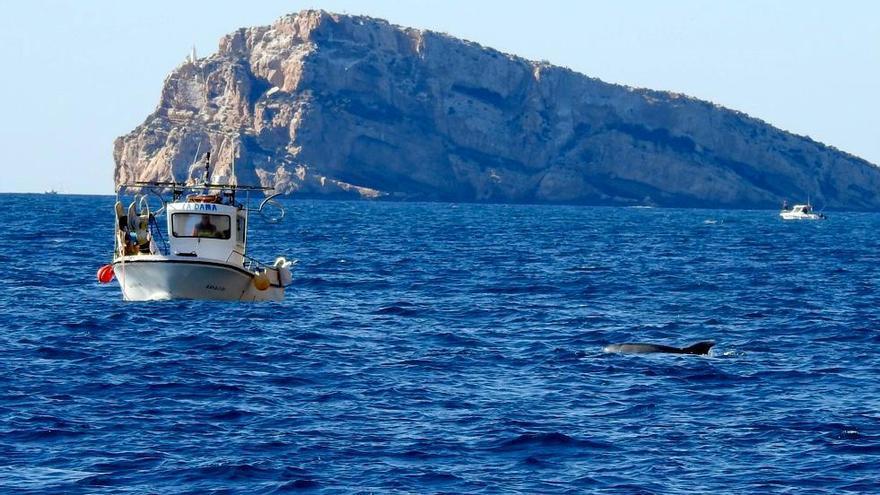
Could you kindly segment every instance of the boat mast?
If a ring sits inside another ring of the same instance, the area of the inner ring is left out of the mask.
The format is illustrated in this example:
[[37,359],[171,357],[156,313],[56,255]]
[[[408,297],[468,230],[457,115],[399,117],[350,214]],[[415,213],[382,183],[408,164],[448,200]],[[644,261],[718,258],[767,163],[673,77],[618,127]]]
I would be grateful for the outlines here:
[[205,169],[204,184],[207,186],[210,182],[209,177],[210,179],[210,168],[209,170],[210,162],[210,157],[211,153],[209,149],[206,153],[205,158]]

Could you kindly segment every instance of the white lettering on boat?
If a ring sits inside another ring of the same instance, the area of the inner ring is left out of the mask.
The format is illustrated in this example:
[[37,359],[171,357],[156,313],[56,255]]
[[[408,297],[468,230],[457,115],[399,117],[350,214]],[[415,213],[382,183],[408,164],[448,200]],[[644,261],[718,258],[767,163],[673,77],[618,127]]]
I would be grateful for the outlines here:
[[211,211],[217,211],[217,207],[215,204],[197,203],[184,203],[182,209],[185,210]]

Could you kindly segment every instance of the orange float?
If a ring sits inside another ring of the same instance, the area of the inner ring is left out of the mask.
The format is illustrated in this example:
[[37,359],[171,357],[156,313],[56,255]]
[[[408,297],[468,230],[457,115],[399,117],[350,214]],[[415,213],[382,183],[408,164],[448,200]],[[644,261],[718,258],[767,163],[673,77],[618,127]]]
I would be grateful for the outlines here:
[[268,277],[264,271],[255,275],[253,279],[253,283],[257,290],[262,291],[268,289],[270,285],[270,281]]

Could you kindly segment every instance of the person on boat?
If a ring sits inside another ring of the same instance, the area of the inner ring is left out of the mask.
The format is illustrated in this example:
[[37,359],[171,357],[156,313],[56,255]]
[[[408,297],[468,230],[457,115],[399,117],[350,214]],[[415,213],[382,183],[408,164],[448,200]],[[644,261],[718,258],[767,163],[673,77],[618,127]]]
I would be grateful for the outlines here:
[[210,215],[202,215],[201,220],[198,224],[194,227],[192,235],[194,237],[217,237],[217,227],[211,222]]
[[782,205],[782,209],[783,211],[787,211],[790,209],[788,205],[787,200],[784,200]]

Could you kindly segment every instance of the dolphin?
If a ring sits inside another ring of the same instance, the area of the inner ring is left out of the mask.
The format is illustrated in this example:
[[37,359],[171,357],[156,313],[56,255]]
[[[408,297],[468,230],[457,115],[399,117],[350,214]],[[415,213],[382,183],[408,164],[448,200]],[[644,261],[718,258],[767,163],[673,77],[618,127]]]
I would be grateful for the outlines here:
[[680,348],[670,346],[646,343],[625,343],[608,345],[604,348],[604,352],[611,353],[637,354],[658,353],[686,354],[701,355],[708,354],[709,350],[715,345],[715,341],[702,341],[688,347]]

